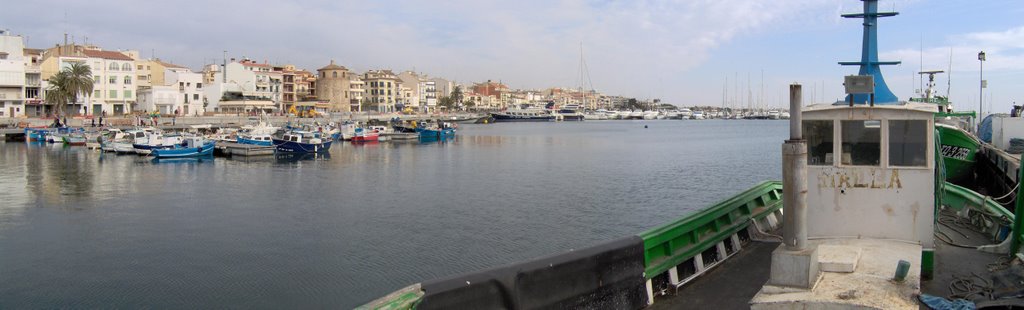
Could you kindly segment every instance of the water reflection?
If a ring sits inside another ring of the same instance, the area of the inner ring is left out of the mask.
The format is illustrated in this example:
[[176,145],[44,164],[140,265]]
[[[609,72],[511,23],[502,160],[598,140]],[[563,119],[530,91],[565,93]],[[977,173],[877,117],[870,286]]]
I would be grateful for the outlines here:
[[657,122],[644,129],[641,122],[612,122],[470,125],[461,126],[457,139],[366,144],[336,143],[327,154],[290,154],[279,156],[163,160],[42,144],[6,143],[0,149],[0,249],[0,308],[212,308],[227,305],[243,308],[350,308],[411,283],[546,255],[636,233],[719,200],[766,179],[778,179],[780,159],[778,148],[785,134],[785,122]]
[[276,153],[274,156],[276,160],[280,163],[295,163],[301,161],[329,160],[331,158],[331,154],[329,153]]

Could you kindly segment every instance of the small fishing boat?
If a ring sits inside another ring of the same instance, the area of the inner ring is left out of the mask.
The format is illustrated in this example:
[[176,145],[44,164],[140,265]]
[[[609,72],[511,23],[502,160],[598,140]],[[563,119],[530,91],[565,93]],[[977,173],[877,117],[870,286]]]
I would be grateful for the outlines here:
[[291,131],[283,135],[281,139],[273,138],[276,152],[293,153],[315,153],[328,152],[332,144],[331,139],[323,139],[319,133],[304,131]]
[[273,139],[271,135],[267,134],[250,134],[248,135],[239,135],[236,139],[237,143],[264,146],[273,146]]
[[183,139],[183,142],[170,148],[154,149],[151,150],[151,154],[156,158],[177,158],[190,157],[207,156],[212,155],[215,147],[215,141],[205,139],[201,137],[188,137]]
[[352,142],[374,142],[379,141],[379,133],[375,130],[370,130],[366,128],[360,128],[356,128],[353,136],[351,139]]
[[45,142],[46,137],[49,132],[49,129],[37,128],[25,128],[25,134],[26,142]]
[[425,129],[420,132],[420,139],[444,139],[453,138],[455,135],[455,128],[442,128],[440,129]]
[[427,127],[422,127],[418,128],[419,133],[421,139],[441,139],[454,138],[456,129],[454,125],[449,123],[440,123],[440,124]]
[[153,149],[166,149],[173,148],[182,143],[182,136],[170,135],[165,136],[162,132],[156,131],[145,131],[145,141],[138,141],[133,144],[133,147],[138,154],[143,155],[150,154]]
[[80,133],[71,133],[61,137],[64,144],[74,146],[86,146],[86,138],[84,134]]

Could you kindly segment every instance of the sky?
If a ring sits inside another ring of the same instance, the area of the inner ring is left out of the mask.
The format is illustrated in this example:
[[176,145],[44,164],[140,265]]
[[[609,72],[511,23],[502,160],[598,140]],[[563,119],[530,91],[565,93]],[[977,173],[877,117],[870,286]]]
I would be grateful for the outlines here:
[[[861,12],[861,0],[687,0],[683,1],[533,0],[507,1],[462,0],[442,1],[192,1],[141,1],[119,0],[66,1],[35,0],[6,3],[0,13],[0,27],[25,37],[29,47],[46,48],[62,42],[65,31],[75,42],[95,44],[109,50],[139,50],[146,59],[153,56],[198,70],[206,63],[220,62],[224,56],[293,65],[313,71],[333,61],[359,72],[372,69],[412,70],[465,83],[498,80],[516,89],[538,89],[550,87],[580,88],[581,51],[589,73],[588,85],[602,93],[657,100],[678,105],[706,105],[735,107],[788,105],[788,83],[803,83],[805,101],[832,102],[843,97],[842,77],[856,72],[858,68],[838,66],[837,61],[859,61],[862,27],[859,19],[842,19],[839,14]],[[1012,102],[1024,100],[1024,0],[882,0],[879,10],[900,12],[898,16],[880,19],[879,28],[880,59],[902,61],[901,65],[883,67],[886,81],[898,98],[911,98],[919,87],[919,69],[952,71],[936,77],[939,94],[949,93],[956,110],[977,110],[979,99],[979,51],[985,50],[984,75],[989,87],[984,92],[985,111],[1007,112]]]

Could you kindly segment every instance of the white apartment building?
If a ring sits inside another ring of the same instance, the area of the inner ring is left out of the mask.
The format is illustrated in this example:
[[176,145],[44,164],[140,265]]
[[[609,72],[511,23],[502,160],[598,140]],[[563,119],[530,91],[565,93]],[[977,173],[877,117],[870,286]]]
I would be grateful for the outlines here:
[[[127,54],[117,51],[107,51],[86,48],[80,52],[85,57],[67,56],[61,56],[60,69],[65,68],[75,61],[83,61],[90,66],[93,74],[94,84],[93,94],[87,97],[89,104],[72,106],[80,113],[87,115],[121,115],[135,111],[137,88],[135,81],[135,59]],[[135,54],[138,52],[129,52]]]
[[0,117],[5,118],[23,116],[25,111],[26,65],[26,59],[24,56],[24,44],[21,36],[15,36],[10,34],[4,30],[0,30]]
[[148,112],[156,112],[164,115],[187,116],[197,116],[205,114],[204,108],[205,96],[203,86],[203,77],[202,73],[196,73],[185,67],[166,63],[161,63],[164,70],[160,79],[152,79],[164,81],[159,85],[139,89],[139,109]]
[[283,82],[283,72],[273,71],[271,65],[256,63],[247,59],[235,62],[233,58],[226,66],[224,72],[212,72],[213,83],[209,85],[204,85],[203,90],[207,103],[206,110],[221,113],[238,113],[258,111],[275,112],[280,110],[281,96],[281,89]]

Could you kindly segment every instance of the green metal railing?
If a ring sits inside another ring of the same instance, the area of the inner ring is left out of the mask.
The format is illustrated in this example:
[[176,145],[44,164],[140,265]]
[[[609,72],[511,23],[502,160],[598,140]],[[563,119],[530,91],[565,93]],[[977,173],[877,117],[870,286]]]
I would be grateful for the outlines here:
[[782,207],[782,184],[778,181],[765,181],[739,194],[698,212],[644,232],[638,235],[643,239],[645,255],[645,278],[650,279],[710,248],[746,227],[752,219],[759,220]]

